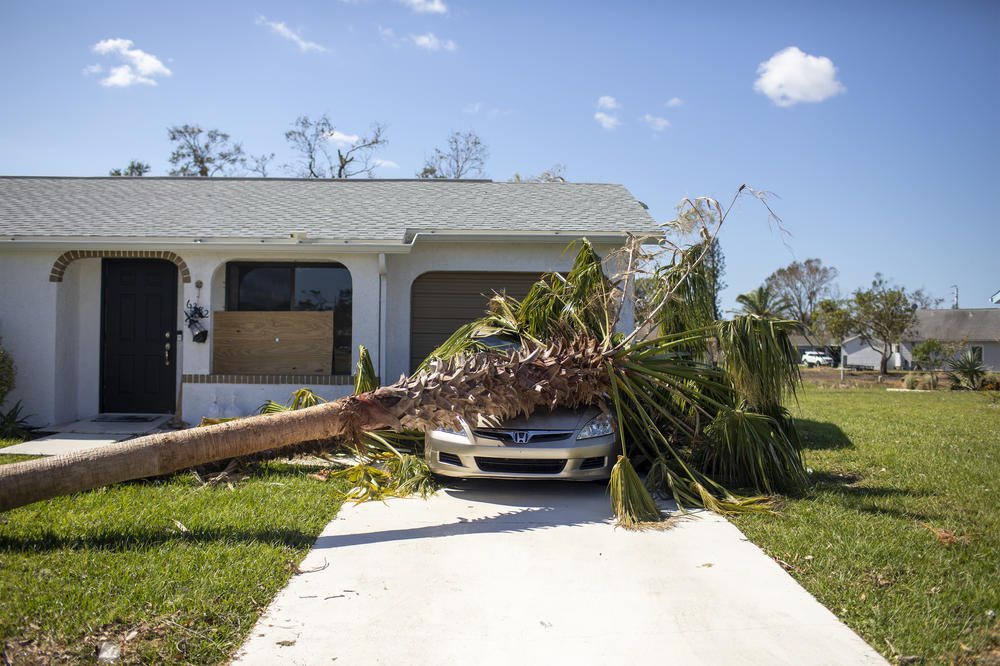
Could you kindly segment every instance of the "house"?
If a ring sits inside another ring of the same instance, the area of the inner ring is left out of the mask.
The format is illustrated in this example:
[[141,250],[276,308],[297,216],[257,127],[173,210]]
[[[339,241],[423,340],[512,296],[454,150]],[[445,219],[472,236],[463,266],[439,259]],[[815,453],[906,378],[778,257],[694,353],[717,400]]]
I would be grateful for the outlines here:
[[266,399],[284,400],[294,389],[307,385],[329,400],[350,393],[359,344],[369,348],[377,373],[388,383],[405,374],[459,325],[482,313],[487,297],[498,290],[522,297],[541,272],[568,269],[574,256],[564,251],[570,242],[587,236],[602,255],[622,244],[625,232],[652,233],[659,227],[622,185],[570,183],[498,183],[490,181],[0,177],[0,337],[18,365],[17,387],[8,400],[22,400],[35,425],[51,425],[105,413],[174,413],[194,424],[203,416],[250,414]]
[[[926,309],[917,311],[915,323],[893,347],[887,368],[908,370],[914,368],[913,349],[925,340],[936,339],[942,342],[962,342],[962,350],[969,350],[981,360],[989,371],[1000,371],[1000,308],[978,308],[974,309]],[[846,366],[879,368],[881,354],[870,346],[857,335],[844,341],[842,348],[842,356]]]

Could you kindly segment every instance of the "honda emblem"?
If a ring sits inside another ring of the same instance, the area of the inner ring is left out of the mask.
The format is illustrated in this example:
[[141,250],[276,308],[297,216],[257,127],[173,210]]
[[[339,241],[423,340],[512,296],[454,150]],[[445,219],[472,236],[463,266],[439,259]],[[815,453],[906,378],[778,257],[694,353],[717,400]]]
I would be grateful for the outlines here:
[[529,433],[522,431],[515,431],[510,434],[512,434],[513,442],[519,444],[523,444],[529,442]]

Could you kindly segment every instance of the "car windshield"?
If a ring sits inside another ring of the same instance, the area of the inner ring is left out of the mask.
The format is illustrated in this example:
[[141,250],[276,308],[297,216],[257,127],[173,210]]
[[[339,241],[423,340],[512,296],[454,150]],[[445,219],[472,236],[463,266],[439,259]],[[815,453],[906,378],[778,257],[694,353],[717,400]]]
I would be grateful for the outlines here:
[[489,348],[501,351],[508,351],[520,349],[521,345],[520,341],[516,338],[512,336],[494,334],[475,340],[479,343]]

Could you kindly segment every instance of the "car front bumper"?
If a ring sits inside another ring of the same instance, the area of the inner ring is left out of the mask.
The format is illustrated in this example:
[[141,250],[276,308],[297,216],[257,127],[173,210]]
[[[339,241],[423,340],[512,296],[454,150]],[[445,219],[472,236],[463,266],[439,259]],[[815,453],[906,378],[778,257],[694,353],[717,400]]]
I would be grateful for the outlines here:
[[433,430],[425,435],[425,454],[429,468],[434,474],[456,478],[534,479],[600,480],[609,478],[619,450],[615,434],[581,440],[570,438],[561,441],[527,445],[519,445],[481,438],[470,439],[466,436]]

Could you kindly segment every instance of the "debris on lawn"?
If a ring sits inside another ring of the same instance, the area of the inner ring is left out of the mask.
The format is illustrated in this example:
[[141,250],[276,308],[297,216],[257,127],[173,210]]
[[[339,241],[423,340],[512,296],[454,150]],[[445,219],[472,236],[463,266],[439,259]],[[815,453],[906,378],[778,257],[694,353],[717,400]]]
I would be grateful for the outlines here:
[[936,528],[926,523],[921,522],[920,524],[932,532],[937,538],[939,544],[945,548],[955,543],[967,544],[971,543],[971,538],[966,535],[958,536],[951,530],[940,528]]
[[329,566],[327,561],[325,559],[323,565],[312,569],[301,569],[291,560],[286,561],[286,568],[296,575],[307,573],[311,573],[323,570]]

